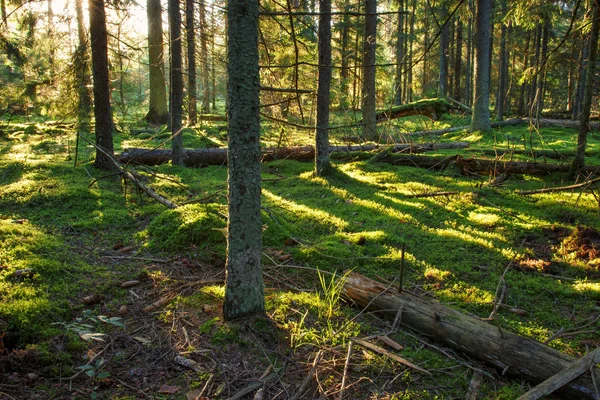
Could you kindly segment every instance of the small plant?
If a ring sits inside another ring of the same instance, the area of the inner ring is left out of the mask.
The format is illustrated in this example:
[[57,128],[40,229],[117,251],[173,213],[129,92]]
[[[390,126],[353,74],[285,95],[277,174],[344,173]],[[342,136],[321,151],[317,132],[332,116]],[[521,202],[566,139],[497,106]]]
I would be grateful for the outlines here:
[[101,371],[102,367],[106,364],[103,358],[92,361],[94,362],[77,367],[77,369],[83,370],[88,376],[94,379],[103,379],[107,378],[111,375],[110,372],[105,371]]
[[324,273],[318,270],[319,279],[323,293],[323,298],[325,302],[325,313],[323,316],[320,311],[319,316],[320,318],[324,317],[330,319],[334,317],[339,309],[339,301],[342,289],[348,276],[351,271],[349,270],[336,280],[336,275],[335,271],[331,276],[331,278],[328,282]]
[[62,325],[67,331],[72,331],[78,334],[80,338],[86,341],[96,340],[97,341],[104,341],[103,337],[106,334],[92,331],[94,324],[102,323],[120,327],[125,329],[125,325],[121,321],[121,317],[109,317],[102,315],[95,316],[91,314],[91,310],[85,310],[82,317],[76,318],[74,322],[66,323],[55,323],[55,325]]

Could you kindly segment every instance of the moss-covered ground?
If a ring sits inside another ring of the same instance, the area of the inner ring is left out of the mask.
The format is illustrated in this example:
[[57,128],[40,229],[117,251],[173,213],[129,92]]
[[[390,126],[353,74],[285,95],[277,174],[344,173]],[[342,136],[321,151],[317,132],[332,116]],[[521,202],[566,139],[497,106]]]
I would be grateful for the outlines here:
[[[349,268],[378,280],[391,281],[398,278],[402,246],[405,250],[404,288],[484,319],[491,313],[499,280],[508,265],[505,296],[494,322],[505,329],[543,342],[575,357],[600,345],[600,188],[521,196],[514,191],[571,184],[565,175],[511,176],[499,187],[488,186],[489,177],[464,177],[451,167],[436,171],[371,162],[364,157],[335,161],[335,172],[326,178],[314,177],[312,164],[285,159],[263,164],[263,258],[266,286],[267,318],[226,324],[220,313],[224,277],[227,167],[184,168],[167,165],[135,169],[147,185],[183,207],[169,211],[118,178],[92,167],[93,149],[81,140],[74,168],[76,139],[72,124],[21,120],[2,121],[0,145],[0,395],[9,398],[183,398],[193,394],[212,399],[227,398],[265,375],[273,377],[264,388],[266,398],[289,398],[296,392],[319,350],[322,357],[306,398],[335,398],[339,395],[349,339],[389,331],[390,324],[341,302],[332,272],[339,278]],[[401,330],[389,336],[404,347],[399,354],[432,373],[429,377],[382,356],[355,347],[347,378],[346,398],[416,399],[465,397],[475,369],[483,371],[478,399],[514,399],[529,389],[527,383],[479,365],[412,332]],[[554,150],[567,159],[536,160],[564,164],[575,147],[575,129],[510,127],[480,133],[454,132],[435,138],[407,136],[405,132],[468,125],[458,115],[435,122],[415,117],[382,124],[383,142],[469,141],[470,149],[439,152],[480,158],[486,150],[513,151],[504,158],[533,161],[531,150]],[[169,146],[169,133],[164,129],[149,128],[124,123],[115,138],[116,148]],[[307,144],[314,140],[313,132],[263,122],[263,147]],[[224,122],[207,122],[184,131],[185,147],[213,147],[227,144]],[[600,135],[591,132],[586,163],[600,166]],[[332,143],[347,143],[358,136],[353,127],[332,130]],[[177,355],[198,363],[191,369],[176,362]],[[352,124],[352,118],[335,114],[334,124]],[[440,191],[458,192],[447,196],[414,197]]]

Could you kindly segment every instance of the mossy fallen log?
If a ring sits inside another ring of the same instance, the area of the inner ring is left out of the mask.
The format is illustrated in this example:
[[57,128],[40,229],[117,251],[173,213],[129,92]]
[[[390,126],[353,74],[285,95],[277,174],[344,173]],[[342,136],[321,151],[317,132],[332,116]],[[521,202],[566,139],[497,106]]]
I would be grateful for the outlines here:
[[[401,144],[388,147],[373,145],[330,146],[331,155],[351,155],[358,152],[366,152],[384,148],[391,152],[418,153],[443,149],[464,149],[470,145],[466,142],[445,142],[441,143],[417,144]],[[171,150],[155,149],[132,148],[124,150],[118,158],[120,162],[147,165],[157,165],[169,162],[171,157]],[[190,166],[213,165],[222,165],[227,163],[227,148],[211,148],[207,149],[186,149],[185,165]],[[269,161],[277,159],[291,159],[303,161],[313,160],[315,155],[313,146],[296,146],[293,147],[266,148],[262,150],[263,161]]]
[[[435,301],[421,298],[406,292],[398,293],[396,288],[385,285],[356,273],[350,273],[345,281],[341,294],[359,307],[368,309],[376,315],[380,315],[393,321],[399,316],[400,325],[431,338],[437,342],[461,352],[518,379],[525,379],[534,384],[538,384],[558,373],[571,365],[576,359],[537,341],[510,332],[497,325],[489,323],[447,307]],[[556,392],[568,399],[586,399],[595,397],[594,383],[590,374],[585,374],[563,386]],[[595,367],[592,371],[596,382],[600,382],[600,371]]]
[[400,118],[408,116],[424,116],[432,120],[437,121],[443,114],[448,113],[452,107],[448,101],[442,98],[434,98],[432,99],[424,99],[414,102],[388,108],[377,112],[376,117],[377,122]]

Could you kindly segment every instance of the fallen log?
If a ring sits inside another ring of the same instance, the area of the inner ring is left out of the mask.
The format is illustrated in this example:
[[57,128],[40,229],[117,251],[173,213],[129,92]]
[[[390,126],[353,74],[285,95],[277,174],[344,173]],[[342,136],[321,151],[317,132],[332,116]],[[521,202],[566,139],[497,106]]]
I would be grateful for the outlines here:
[[[455,163],[460,172],[464,175],[478,175],[503,174],[517,174],[540,175],[545,175],[558,172],[569,172],[570,168],[570,164],[553,164],[529,162],[504,161],[495,159],[464,158],[457,154]],[[599,171],[599,167],[585,167],[583,172],[594,173]]]
[[[444,142],[440,143],[420,144],[400,144],[388,147],[375,145],[366,145],[330,146],[330,154],[349,154],[359,152],[366,152],[384,148],[391,152],[418,153],[443,149],[461,149],[468,148],[469,142]],[[132,148],[124,150],[118,158],[120,162],[147,165],[157,165],[169,162],[171,158],[171,150],[155,149]],[[189,166],[212,165],[224,165],[227,161],[227,148],[210,148],[208,149],[189,149],[185,150],[186,155],[185,164]],[[271,161],[277,159],[291,159],[303,161],[313,160],[315,155],[313,146],[298,146],[294,147],[266,148],[262,150],[263,161]]]
[[436,98],[434,99],[424,99],[398,106],[394,106],[376,113],[376,121],[378,122],[410,116],[425,116],[432,120],[437,121],[441,116],[443,114],[447,113],[452,107],[448,101],[442,98]]
[[[420,131],[407,133],[407,135],[412,136],[439,136],[443,135],[447,133],[457,132],[470,129],[470,126],[463,126],[459,127],[455,127],[443,129],[436,130]],[[514,126],[524,124],[526,121],[520,118],[516,118],[507,120],[499,121],[495,121],[490,124],[491,128],[495,128],[509,126]]]
[[[406,292],[397,293],[397,289],[380,283],[356,273],[350,273],[346,278],[342,291],[343,296],[360,307],[394,320],[401,308],[401,325],[430,337],[440,343],[480,360],[504,373],[538,384],[570,366],[576,359],[532,339],[526,338],[444,306],[438,302],[421,298]],[[557,392],[566,398],[594,398],[595,394],[593,381],[591,375],[583,375],[561,387]],[[596,381],[600,383],[600,372],[597,368],[592,371]]]

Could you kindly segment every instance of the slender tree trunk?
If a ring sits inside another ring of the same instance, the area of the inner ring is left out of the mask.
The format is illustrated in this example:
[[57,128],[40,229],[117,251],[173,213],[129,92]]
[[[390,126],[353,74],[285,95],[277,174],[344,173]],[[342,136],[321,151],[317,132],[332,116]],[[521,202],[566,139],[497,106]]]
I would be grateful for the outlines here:
[[204,0],[201,0],[199,4],[200,24],[201,55],[202,61],[202,84],[203,88],[202,99],[202,104],[201,108],[203,113],[210,113],[210,89],[209,69],[208,58],[208,28],[206,20],[206,8]]
[[[473,46],[473,17],[469,17],[468,21],[467,36],[466,55],[465,78],[465,93],[466,105],[470,106],[473,100],[472,87],[472,78],[473,54],[472,50]],[[469,6],[472,11],[473,9],[473,5],[472,0],[469,0]]]
[[438,93],[440,97],[446,97],[448,93],[448,78],[449,40],[450,42],[448,24],[443,25],[448,17],[448,6],[445,2],[441,5],[442,9],[440,20],[439,22],[441,31],[440,40],[439,74],[439,91]]
[[576,65],[577,51],[576,43],[574,42],[571,46],[571,52],[569,61],[568,78],[567,89],[568,87],[567,110],[571,114],[573,111],[573,105],[574,101],[576,84],[575,85],[576,80],[575,65]]
[[186,28],[187,50],[188,100],[188,119],[190,125],[196,125],[197,121],[197,89],[196,77],[195,36],[194,11],[194,0],[186,0]]
[[592,11],[592,27],[589,42],[589,56],[586,74],[586,82],[588,82],[585,88],[584,98],[582,106],[580,121],[580,126],[578,136],[578,141],[575,156],[571,166],[570,175],[573,177],[579,173],[585,166],[585,152],[587,144],[587,140],[588,132],[591,130],[589,124],[591,105],[594,92],[595,73],[598,49],[598,42],[600,27],[600,0],[590,0]]
[[462,31],[462,22],[459,16],[457,19],[456,36],[456,50],[454,58],[454,96],[455,100],[460,101],[461,99],[461,84],[462,62],[462,46],[463,42]]
[[85,29],[82,0],[76,0],[75,4],[78,34],[78,45],[74,54],[75,80],[78,96],[78,126],[81,131],[89,131],[89,119],[91,108],[91,98],[88,88],[91,83],[89,72],[89,68],[90,62],[88,52],[88,42]]
[[540,64],[538,72],[538,92],[536,96],[535,113],[535,118],[538,123],[544,108],[544,101],[546,81],[547,61],[548,45],[550,26],[550,21],[548,15],[544,21],[542,35],[542,39],[540,57]]
[[417,2],[413,0],[412,5],[412,9],[410,21],[409,47],[408,67],[407,86],[407,101],[412,103],[413,99],[414,90],[413,87],[413,67],[414,69],[413,60],[413,51],[415,31],[415,18]]
[[490,59],[489,55],[490,51],[491,21],[491,0],[477,0],[476,21],[475,54],[475,93],[473,111],[471,126],[471,131],[488,130],[490,126],[489,95],[490,89]]
[[[110,88],[108,68],[108,51],[107,40],[106,17],[104,5],[104,0],[89,0],[88,6],[89,10],[90,29],[92,60],[94,104],[95,128],[96,145],[110,155],[114,154],[113,145],[112,130],[113,126],[111,114],[110,95]],[[95,166],[100,169],[111,170],[115,167],[109,157],[100,150],[96,149],[96,153]]]
[[572,119],[576,119],[580,117],[582,108],[582,104],[584,99],[584,95],[586,84],[586,63],[588,62],[589,50],[588,40],[582,40],[582,48],[580,53],[578,75],[578,79],[574,101],[572,113]]
[[0,0],[0,14],[2,18],[2,21],[6,26],[7,22],[7,17],[6,4],[6,0]]
[[535,52],[534,59],[531,65],[535,67],[535,74],[530,85],[529,99],[528,104],[528,111],[530,115],[535,112],[534,107],[536,103],[536,96],[538,92],[538,84],[539,72],[541,63],[540,58],[541,47],[542,37],[542,24],[538,23],[536,30],[534,42],[535,44]]
[[149,64],[149,110],[145,117],[148,122],[154,124],[163,124],[167,123],[169,116],[169,110],[167,102],[164,61],[162,18],[162,9],[160,0],[147,0],[148,40]]
[[[429,77],[429,52],[426,52],[423,56],[423,66],[421,80],[421,97],[427,97],[427,93],[429,89],[430,80]],[[429,36],[429,17],[427,13],[425,13],[423,22],[424,26],[424,41],[423,46],[425,52],[429,47],[430,43]]]
[[261,262],[262,228],[260,201],[261,192],[259,136],[260,132],[259,109],[258,29],[258,0],[228,0],[228,78],[229,104],[228,108],[229,120],[228,124],[229,200],[228,240],[227,253],[225,298],[223,308],[224,320],[230,320],[264,313],[265,307]]
[[396,66],[394,88],[394,105],[402,105],[403,89],[402,85],[403,71],[405,63],[404,40],[405,40],[404,23],[404,0],[399,0],[396,39]]
[[181,23],[181,15],[180,11],[179,0],[169,0],[168,5],[169,22],[171,50],[170,64],[171,96],[171,122],[172,144],[172,161],[173,165],[184,165],[184,161],[185,153],[182,138],[182,121],[183,89],[182,64]]
[[329,112],[332,56],[331,55],[331,0],[320,0],[320,13],[318,31],[318,50],[319,54],[318,59],[319,68],[317,98],[315,165],[315,172],[317,176],[322,176],[330,172],[331,166],[329,155],[329,141],[328,137],[329,119]]
[[[507,28],[505,24],[501,23],[500,53],[499,67],[499,77],[497,101],[496,100],[497,110],[497,119],[500,121],[504,119],[505,108],[508,82],[508,56],[506,48],[506,42]],[[501,6],[502,8],[502,15],[507,15],[507,0],[502,0]]]
[[352,110],[357,109],[358,100],[360,95],[359,91],[360,89],[358,85],[358,81],[360,80],[360,73],[365,69],[359,68],[360,61],[360,57],[357,56],[360,54],[359,45],[360,47],[360,35],[357,29],[355,40],[354,53],[353,80],[353,87],[352,94],[353,92],[352,101]]
[[214,0],[211,4],[211,33],[210,37],[211,41],[211,55],[210,59],[211,73],[211,95],[212,109],[216,111],[216,70],[215,41],[216,30],[215,15],[215,4]]
[[[350,28],[350,16],[345,13],[342,17],[340,36],[341,47],[340,52],[341,61],[340,78],[340,108],[343,110],[347,109],[349,105],[348,99],[349,71],[350,73],[349,65],[351,54],[349,50]],[[346,0],[344,4],[344,11],[347,12],[350,10]]]
[[362,115],[363,123],[362,134],[366,139],[373,140],[377,138],[376,119],[376,95],[375,91],[376,87],[376,45],[377,23],[377,4],[376,0],[365,0],[365,25],[363,55],[363,73],[362,96]]

